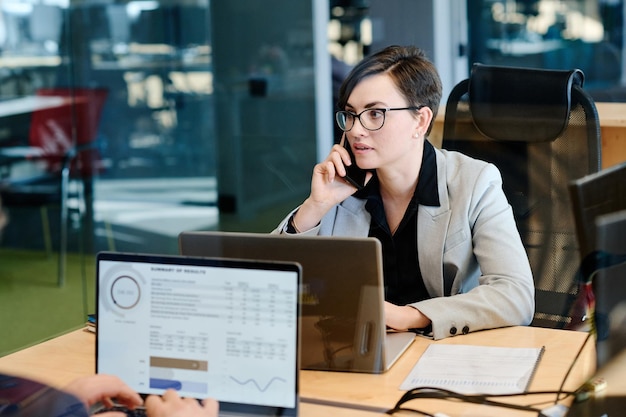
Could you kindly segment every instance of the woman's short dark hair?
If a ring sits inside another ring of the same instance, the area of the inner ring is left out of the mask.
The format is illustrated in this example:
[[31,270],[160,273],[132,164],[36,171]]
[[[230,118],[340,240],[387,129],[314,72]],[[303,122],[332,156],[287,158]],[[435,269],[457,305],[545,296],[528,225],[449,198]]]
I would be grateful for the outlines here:
[[344,110],[349,97],[356,85],[368,76],[384,73],[388,74],[396,85],[400,93],[405,97],[408,106],[420,106],[425,105],[433,111],[433,118],[427,132],[429,134],[438,111],[442,95],[442,84],[438,72],[433,64],[426,56],[423,50],[413,46],[400,46],[394,45],[385,48],[378,52],[365,58],[356,65],[344,81],[339,91],[338,108]]

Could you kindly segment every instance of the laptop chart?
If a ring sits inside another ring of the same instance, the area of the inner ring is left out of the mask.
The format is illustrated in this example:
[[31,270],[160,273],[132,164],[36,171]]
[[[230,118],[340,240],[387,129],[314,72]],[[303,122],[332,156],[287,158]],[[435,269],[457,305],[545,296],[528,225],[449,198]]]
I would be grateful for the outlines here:
[[297,399],[298,279],[286,279],[285,275],[298,273],[293,271],[228,266],[99,260],[97,367],[99,373],[116,374],[141,394],[160,394],[169,388],[177,390],[181,396],[200,398],[212,397],[224,402],[295,409]]

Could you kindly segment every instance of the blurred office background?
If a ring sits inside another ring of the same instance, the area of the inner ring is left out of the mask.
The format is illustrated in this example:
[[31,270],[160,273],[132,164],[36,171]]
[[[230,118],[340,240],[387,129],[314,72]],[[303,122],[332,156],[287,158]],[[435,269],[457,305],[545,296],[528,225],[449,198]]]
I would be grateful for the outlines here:
[[[234,230],[269,232],[285,213],[307,196],[312,166],[326,155],[336,138],[333,119],[335,83],[362,57],[389,44],[414,44],[423,48],[439,68],[444,84],[444,99],[457,82],[467,77],[472,62],[552,68],[581,68],[586,73],[586,87],[599,101],[626,101],[624,51],[624,0],[615,0],[191,0],[0,0],[0,188],[51,171],[50,164],[18,157],[28,150],[39,131],[34,122],[52,99],[32,100],[51,87],[60,98],[69,93],[72,119],[79,125],[83,113],[73,91],[91,89],[106,92],[91,136],[76,128],[65,131],[70,144],[91,144],[88,174],[73,165],[69,191],[64,204],[49,204],[44,200],[7,208],[10,220],[0,242],[0,296],[18,304],[0,303],[0,330],[4,333],[26,328],[28,334],[14,343],[24,345],[81,324],[85,313],[94,310],[93,277],[94,253],[103,250],[135,252],[177,253],[177,234],[185,230]],[[27,295],[44,288],[47,305],[44,312],[40,299]],[[40,325],[24,324],[33,310]],[[0,344],[0,355],[20,347]],[[63,209],[68,210],[65,226],[58,220]],[[58,262],[68,263],[60,272]]]

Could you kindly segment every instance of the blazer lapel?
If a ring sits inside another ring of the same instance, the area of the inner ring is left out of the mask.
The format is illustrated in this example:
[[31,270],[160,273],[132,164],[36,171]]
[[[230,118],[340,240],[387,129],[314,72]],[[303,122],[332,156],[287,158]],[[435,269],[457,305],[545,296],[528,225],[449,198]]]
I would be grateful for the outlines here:
[[450,204],[447,186],[447,163],[441,150],[435,149],[436,155],[438,191],[440,203],[440,207],[424,206],[419,205],[417,227],[419,263],[425,285],[431,297],[444,296],[450,295],[454,277],[449,277],[448,282],[443,279],[443,255],[449,222],[451,217]]
[[449,210],[438,207],[419,206],[418,217],[418,251],[420,268],[425,285],[431,297],[450,295],[452,286],[452,278],[448,282],[444,282],[443,275],[443,255],[446,233],[451,214]]

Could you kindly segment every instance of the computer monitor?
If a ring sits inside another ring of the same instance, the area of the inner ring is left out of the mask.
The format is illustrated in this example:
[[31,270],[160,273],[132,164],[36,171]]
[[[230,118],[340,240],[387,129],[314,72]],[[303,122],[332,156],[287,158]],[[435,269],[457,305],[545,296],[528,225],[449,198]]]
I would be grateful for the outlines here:
[[131,27],[131,36],[133,41],[144,44],[165,44],[172,45],[178,48],[185,48],[191,46],[203,45],[208,43],[210,29],[209,25],[208,8],[200,6],[176,6],[161,6],[154,9],[142,10],[136,20]]
[[595,312],[594,317],[597,334],[597,342],[596,347],[598,367],[602,366],[619,353],[626,348],[626,209],[616,212],[599,216],[595,219],[596,243],[596,248],[599,252],[598,259],[598,268],[593,278],[593,284],[595,296]]
[[581,260],[595,249],[596,236],[595,220],[598,216],[626,209],[626,162],[625,162],[570,182],[569,189],[576,226],[576,231],[580,250]]
[[123,4],[110,4],[106,6],[106,12],[108,23],[109,35],[113,44],[128,44],[130,41],[130,21],[126,6]]
[[604,224],[603,216],[626,210],[626,162],[602,170],[596,173],[572,181],[569,188],[575,222],[581,260],[581,279],[592,280],[592,286],[596,295],[596,316],[594,320],[598,334],[598,365],[604,363],[609,355],[604,351],[608,334],[607,315],[610,309],[610,294],[608,282],[613,281],[605,275],[613,273],[609,270],[605,270],[605,266],[612,262],[610,256],[612,252],[607,250],[614,247],[611,236],[607,235],[609,231]]
[[131,37],[133,41],[142,44],[171,44],[175,43],[176,36],[180,31],[180,22],[177,16],[173,13],[174,7],[160,7],[152,9],[143,9],[131,26]]
[[[56,53],[61,37],[61,33],[63,22],[63,10],[58,6],[42,4],[36,4],[33,7],[29,22],[29,27],[31,40],[36,43],[40,43],[45,51],[51,53]],[[48,50],[49,45],[57,45],[52,49]]]

